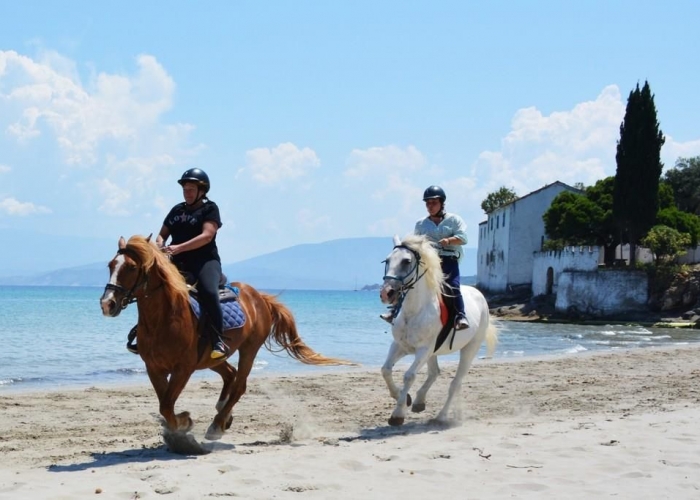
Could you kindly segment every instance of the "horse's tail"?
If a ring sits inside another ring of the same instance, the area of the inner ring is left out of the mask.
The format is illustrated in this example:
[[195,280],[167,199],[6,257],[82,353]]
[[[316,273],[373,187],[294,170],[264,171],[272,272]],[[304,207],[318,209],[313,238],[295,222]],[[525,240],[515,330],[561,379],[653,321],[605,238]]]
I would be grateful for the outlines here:
[[499,331],[498,321],[493,316],[489,314],[486,335],[487,356],[492,357],[494,353],[498,343]]
[[336,358],[328,358],[316,352],[304,343],[298,333],[295,320],[291,311],[274,296],[269,294],[261,293],[261,294],[269,309],[272,317],[272,327],[270,333],[265,342],[266,349],[275,352],[271,345],[272,339],[287,352],[292,357],[303,363],[313,365],[353,365],[354,363],[344,360]]

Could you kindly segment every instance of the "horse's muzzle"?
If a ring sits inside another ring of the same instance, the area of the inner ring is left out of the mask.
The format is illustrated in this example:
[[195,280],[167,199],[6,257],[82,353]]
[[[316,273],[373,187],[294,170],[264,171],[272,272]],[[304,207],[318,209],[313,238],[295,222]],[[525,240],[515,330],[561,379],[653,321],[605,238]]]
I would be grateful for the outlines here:
[[394,288],[389,285],[385,283],[380,290],[380,299],[382,303],[387,304],[394,304],[398,296],[397,292]]
[[100,305],[104,316],[113,317],[117,317],[120,313],[122,309],[119,305],[117,301],[115,300],[113,292],[106,290],[100,300]]

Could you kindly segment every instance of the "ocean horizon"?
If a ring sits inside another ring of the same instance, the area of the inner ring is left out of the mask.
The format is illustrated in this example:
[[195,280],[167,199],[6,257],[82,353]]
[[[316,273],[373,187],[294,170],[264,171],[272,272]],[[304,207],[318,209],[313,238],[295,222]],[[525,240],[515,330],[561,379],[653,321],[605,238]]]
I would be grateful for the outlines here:
[[[42,390],[93,386],[149,383],[141,358],[128,352],[125,347],[127,333],[136,322],[137,307],[133,303],[116,318],[103,317],[99,304],[103,287],[35,286],[0,286],[0,336],[4,344],[0,359],[0,392]],[[377,316],[385,310],[376,291],[264,290],[275,294],[294,313],[301,338],[314,350],[327,356],[350,360],[368,369],[378,369],[383,363],[392,340],[389,326]],[[617,325],[594,325],[552,324],[499,321],[500,341],[493,358],[511,359],[693,343],[700,341],[700,334],[696,330]],[[258,354],[251,376],[311,373],[349,368],[321,368],[304,365],[283,353],[272,353],[263,347]],[[220,379],[213,371],[207,370],[195,373],[193,379]],[[441,365],[458,362],[458,354],[453,354],[439,358]],[[407,366],[413,358],[409,356],[398,362],[397,366]],[[486,356],[484,345],[477,356]]]

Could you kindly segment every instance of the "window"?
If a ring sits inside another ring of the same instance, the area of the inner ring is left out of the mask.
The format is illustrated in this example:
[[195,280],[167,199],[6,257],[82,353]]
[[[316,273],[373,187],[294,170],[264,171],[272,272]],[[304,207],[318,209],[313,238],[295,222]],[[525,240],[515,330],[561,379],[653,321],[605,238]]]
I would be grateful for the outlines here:
[[503,216],[503,225],[505,228],[506,218],[506,214],[504,211]]
[[498,229],[499,228],[500,214],[499,214],[496,219],[496,229]]

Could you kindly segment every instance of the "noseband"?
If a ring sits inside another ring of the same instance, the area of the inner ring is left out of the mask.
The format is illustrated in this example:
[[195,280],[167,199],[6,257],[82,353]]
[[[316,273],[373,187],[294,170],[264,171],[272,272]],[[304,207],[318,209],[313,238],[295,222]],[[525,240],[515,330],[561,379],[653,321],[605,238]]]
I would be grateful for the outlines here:
[[[415,263],[413,267],[405,276],[401,277],[385,274],[382,280],[393,280],[400,283],[400,287],[398,291],[399,296],[392,310],[392,315],[395,319],[399,312],[406,295],[425,274],[427,269],[419,274],[419,271],[421,260],[420,254],[413,249],[403,244],[394,246],[394,250],[399,248],[406,249],[414,255],[415,259]],[[385,259],[385,273],[388,271],[389,259]]]
[[[138,299],[134,295],[138,292],[139,288],[145,290],[148,283],[148,276],[143,272],[141,264],[139,267],[139,276],[132,287],[128,290],[120,285],[109,283],[105,285],[105,293],[109,290],[122,294],[123,296],[119,304],[122,311],[130,304],[136,301]],[[133,259],[135,262],[140,263],[136,253],[132,249],[124,248],[117,251],[117,255],[126,255]],[[143,273],[143,279],[140,278]]]

